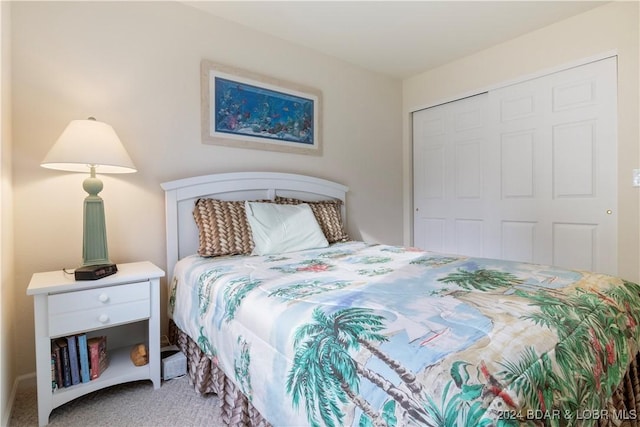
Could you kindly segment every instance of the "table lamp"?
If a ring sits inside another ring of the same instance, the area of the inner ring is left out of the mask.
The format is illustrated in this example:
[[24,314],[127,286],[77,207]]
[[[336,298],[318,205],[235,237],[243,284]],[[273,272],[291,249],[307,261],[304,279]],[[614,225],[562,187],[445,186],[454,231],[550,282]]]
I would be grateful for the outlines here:
[[135,173],[136,169],[120,140],[111,126],[91,117],[85,120],[74,120],[70,122],[40,165],[45,168],[76,172],[89,172],[90,176],[83,181],[83,188],[88,194],[84,201],[83,230],[83,265],[75,270],[76,280],[90,280],[97,279],[116,272],[118,268],[109,260],[107,244],[103,199],[97,194],[103,189],[103,182],[96,177],[96,172],[105,173]]

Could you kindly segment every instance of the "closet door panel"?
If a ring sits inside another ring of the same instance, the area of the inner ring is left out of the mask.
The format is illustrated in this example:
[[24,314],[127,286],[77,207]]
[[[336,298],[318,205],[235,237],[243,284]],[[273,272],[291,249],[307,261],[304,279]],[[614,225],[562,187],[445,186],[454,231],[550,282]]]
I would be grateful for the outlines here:
[[428,250],[452,253],[471,253],[482,256],[485,237],[484,217],[484,161],[486,114],[486,94],[413,113],[414,207],[414,245]]

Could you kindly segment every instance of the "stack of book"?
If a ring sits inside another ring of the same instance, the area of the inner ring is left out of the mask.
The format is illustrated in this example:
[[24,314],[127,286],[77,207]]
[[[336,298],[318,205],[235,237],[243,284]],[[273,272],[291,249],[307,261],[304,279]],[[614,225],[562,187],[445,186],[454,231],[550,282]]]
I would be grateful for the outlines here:
[[51,353],[51,370],[52,386],[53,390],[91,381],[99,377],[108,366],[108,359],[106,345],[106,336],[87,338],[86,334],[82,333],[52,340],[51,343],[52,348]]

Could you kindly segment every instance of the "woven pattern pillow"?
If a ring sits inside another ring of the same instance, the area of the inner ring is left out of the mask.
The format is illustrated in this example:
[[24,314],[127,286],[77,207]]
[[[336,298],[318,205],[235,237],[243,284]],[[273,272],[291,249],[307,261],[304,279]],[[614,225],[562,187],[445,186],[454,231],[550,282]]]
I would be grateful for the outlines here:
[[198,199],[195,204],[193,215],[199,231],[199,244],[198,255],[205,257],[244,254],[251,254],[254,246],[251,230],[246,214],[244,201],[225,201],[214,199]]
[[305,201],[293,198],[288,198],[276,196],[275,202],[279,204],[294,204],[307,203],[311,208],[328,242],[331,243],[348,241],[349,239],[344,226],[341,213],[342,201],[338,200],[316,201]]

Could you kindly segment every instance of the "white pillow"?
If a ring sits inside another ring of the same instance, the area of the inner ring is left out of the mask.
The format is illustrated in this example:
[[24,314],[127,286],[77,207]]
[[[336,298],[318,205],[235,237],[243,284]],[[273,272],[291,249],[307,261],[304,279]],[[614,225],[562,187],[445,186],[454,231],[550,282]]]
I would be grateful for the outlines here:
[[328,243],[309,205],[307,204],[292,205],[252,202],[246,201],[245,206],[248,221],[250,225],[254,244],[253,255],[264,255],[282,253],[316,248],[327,247]]

